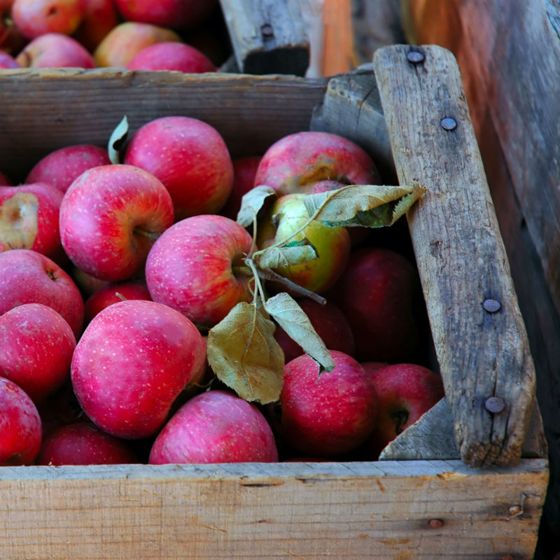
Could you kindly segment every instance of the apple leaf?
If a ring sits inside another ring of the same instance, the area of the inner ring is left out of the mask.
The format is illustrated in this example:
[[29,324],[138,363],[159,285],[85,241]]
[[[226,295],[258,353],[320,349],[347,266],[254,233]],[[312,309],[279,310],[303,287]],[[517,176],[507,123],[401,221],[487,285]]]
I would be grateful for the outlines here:
[[275,269],[292,265],[297,265],[312,260],[317,259],[318,255],[316,249],[306,240],[303,242],[294,243],[281,247],[270,247],[255,255],[255,261],[259,268],[271,269]]
[[348,185],[339,189],[305,196],[303,200],[309,216],[331,227],[349,227],[356,226],[376,228],[393,225],[425,192],[425,188],[419,185],[407,186]]
[[242,302],[237,304],[223,320],[208,332],[208,361],[216,376],[242,398],[248,401],[256,401],[263,404],[279,401],[283,381],[284,355],[274,336],[275,325],[266,315],[263,310],[250,303]]
[[242,197],[241,206],[237,218],[237,223],[244,227],[247,227],[253,223],[268,197],[275,196],[276,192],[270,187],[262,185],[254,188]]
[[334,363],[331,356],[324,343],[315,330],[306,314],[296,301],[288,293],[279,293],[265,302],[265,309],[294,341],[302,347],[306,354],[307,354],[320,364],[320,371],[326,370],[331,371],[334,367]]
[[109,140],[107,149],[110,161],[114,164],[120,164],[120,156],[119,151],[124,145],[127,139],[129,131],[129,124],[126,114],[113,131]]

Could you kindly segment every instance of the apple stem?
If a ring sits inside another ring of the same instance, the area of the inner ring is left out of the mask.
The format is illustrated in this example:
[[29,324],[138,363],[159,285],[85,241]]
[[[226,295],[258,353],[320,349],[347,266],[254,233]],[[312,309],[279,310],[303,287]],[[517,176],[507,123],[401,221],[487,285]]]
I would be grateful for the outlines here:
[[249,267],[241,265],[242,266],[234,266],[232,267],[232,271],[235,276],[239,276],[252,277],[254,275],[252,271]]
[[326,299],[318,294],[301,286],[269,269],[259,269],[258,274],[260,278],[277,283],[283,286],[293,292],[308,298],[321,305],[325,305],[328,301]]

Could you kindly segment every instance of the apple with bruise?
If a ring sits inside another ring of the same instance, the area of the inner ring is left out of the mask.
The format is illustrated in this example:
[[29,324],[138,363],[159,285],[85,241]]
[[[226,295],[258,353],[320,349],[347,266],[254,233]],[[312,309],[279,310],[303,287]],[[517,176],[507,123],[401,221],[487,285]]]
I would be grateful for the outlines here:
[[186,73],[198,73],[215,72],[216,68],[212,62],[202,53],[193,47],[183,43],[171,42],[162,42],[147,47],[136,54],[128,65],[128,70],[165,71],[178,71]]
[[173,206],[168,192],[159,180],[144,170],[128,165],[107,165],[93,168],[85,172],[76,179],[64,196],[60,210],[60,229],[62,244],[69,258],[80,269],[102,280],[121,281],[131,278],[134,274],[142,270],[146,257],[156,238],[173,223]]
[[232,394],[222,391],[214,390],[192,398],[178,410],[165,426],[157,437],[150,452],[149,464],[184,463],[197,463],[278,462],[278,452],[272,431],[263,415],[255,406]]
[[142,126],[132,138],[125,155],[125,163],[139,167],[153,174],[163,183],[169,192],[173,201],[176,219],[180,219],[194,215],[215,213],[223,207],[232,189],[233,181],[233,165],[226,144],[218,132],[211,126],[197,119],[179,116],[156,119]]
[[80,336],[84,313],[84,305],[80,292],[68,274],[54,262],[44,255],[31,250],[17,249],[0,253],[0,269],[2,273],[0,284],[0,315],[20,305],[28,303],[38,303],[46,305],[59,313],[68,323],[76,336]]
[[16,25],[27,39],[33,39],[48,33],[58,33],[70,35],[77,29],[85,14],[85,0],[14,0],[11,10],[11,15]]
[[60,254],[61,248],[59,229],[59,211],[62,200],[62,193],[55,188],[46,184],[37,183],[24,185],[17,187],[0,187],[0,250],[17,249],[32,249],[53,258]]
[[107,307],[113,304],[128,300],[151,300],[149,292],[147,288],[144,284],[137,282],[124,282],[120,283],[113,283],[103,287],[92,294],[85,302],[85,320],[87,325],[97,314]]
[[90,69],[95,67],[95,63],[90,53],[74,39],[63,34],[49,33],[38,37],[29,43],[19,54],[16,59],[19,64],[23,67],[40,68],[51,68],[72,67],[77,68]]
[[150,301],[132,300],[118,303],[106,308],[93,319],[77,344],[71,367],[71,378],[75,394],[86,415],[101,429],[114,436],[133,439],[148,437],[155,434],[164,423],[173,403],[200,369],[205,359],[205,347],[201,335],[192,322],[178,312],[164,305]]

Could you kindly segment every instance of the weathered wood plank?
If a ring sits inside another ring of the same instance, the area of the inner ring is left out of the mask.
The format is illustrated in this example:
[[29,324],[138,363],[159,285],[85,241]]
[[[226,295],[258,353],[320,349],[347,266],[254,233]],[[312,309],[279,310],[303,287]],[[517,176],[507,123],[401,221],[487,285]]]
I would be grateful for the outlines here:
[[[426,47],[418,51],[422,56],[417,65],[406,60],[411,47],[395,46],[376,51],[374,66],[398,175],[401,183],[422,182],[429,191],[409,217],[409,226],[426,302],[436,352],[448,399],[453,413],[456,439],[463,460],[471,465],[516,463],[519,459],[535,396],[535,372],[503,245],[463,92],[458,69],[452,54],[438,47]],[[499,398],[497,409],[487,399]]]
[[459,550],[463,559],[531,558],[547,479],[545,460],[526,460],[514,469],[472,470],[457,461],[320,464],[250,464],[146,467],[142,466],[96,467],[33,467],[0,469],[0,528],[5,538],[0,538],[0,556],[7,559],[52,560],[190,559],[201,560],[233,559],[332,558],[342,559],[375,558],[449,558]]
[[309,44],[299,2],[298,0],[220,0],[239,68],[246,73],[255,74],[280,73],[304,76],[309,64]]
[[112,130],[124,115],[128,115],[132,132],[150,120],[167,115],[185,115],[201,119],[217,128],[224,137],[232,154],[238,156],[263,153],[272,142],[289,133],[308,129],[312,108],[322,100],[326,85],[325,80],[307,80],[284,76],[261,77],[237,75],[188,75],[176,73],[122,72],[105,69],[97,71],[61,70],[29,70],[3,71],[0,83],[0,106],[8,109],[0,113],[0,168],[15,180],[25,174],[33,163],[49,151],[69,144],[86,143],[105,145]]

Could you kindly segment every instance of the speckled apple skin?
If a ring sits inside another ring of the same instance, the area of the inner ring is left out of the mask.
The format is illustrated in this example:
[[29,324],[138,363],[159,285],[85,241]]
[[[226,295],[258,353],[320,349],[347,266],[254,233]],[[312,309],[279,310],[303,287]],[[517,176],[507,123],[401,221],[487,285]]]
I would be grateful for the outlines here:
[[195,326],[180,313],[166,306],[149,301],[131,300],[112,305],[97,315],[86,329],[75,350],[71,367],[71,378],[76,396],[85,413],[102,430],[117,437],[130,438],[141,438],[153,435],[163,424],[174,401],[204,363],[205,357],[203,340]]
[[42,434],[41,420],[38,412],[33,402],[23,390],[10,380],[0,377],[0,466],[13,465],[26,465],[33,463],[39,452]]
[[61,386],[69,374],[72,357],[76,344],[76,339],[70,327],[60,314],[51,308],[41,304],[25,304],[12,309],[0,316],[0,374],[16,383],[37,403],[41,401]]
[[159,178],[171,195],[177,219],[202,214],[209,214],[217,212],[223,207],[232,190],[233,180],[233,165],[226,144],[218,132],[211,126],[199,120],[187,117],[177,116],[159,118],[148,123],[139,129],[130,142],[125,157],[125,164],[138,166]]
[[48,33],[57,33],[70,35],[77,29],[85,14],[85,0],[15,0],[11,10],[11,14],[15,24],[27,39],[33,39]]
[[173,71],[178,71],[186,73],[197,73],[214,72],[216,68],[212,62],[201,52],[187,44],[174,42],[163,42],[147,47],[138,53],[128,65],[128,70],[137,70],[160,71],[164,70]]
[[118,303],[124,300],[151,300],[150,294],[145,284],[138,282],[125,282],[121,283],[113,283],[103,287],[93,293],[85,302],[85,319],[87,325],[95,316],[108,306]]
[[[31,249],[53,258],[60,254],[61,246],[59,227],[59,212],[62,200],[62,192],[47,184],[36,183],[23,185],[16,187],[0,187],[0,215],[5,220],[11,219],[7,213],[2,216],[2,207],[7,201],[15,196],[19,197],[26,194],[31,195],[33,201],[31,205],[26,202],[18,203],[19,213],[12,216],[11,227],[18,230],[26,230],[25,222],[20,219],[22,214],[33,212],[36,216],[36,231],[21,231],[28,241],[14,244],[13,240],[8,244],[10,248],[23,249]],[[6,241],[0,233],[0,251],[3,246],[6,250]]]
[[53,68],[70,67],[90,69],[95,67],[95,63],[90,53],[74,39],[65,35],[54,33],[49,33],[36,38],[32,41],[19,53],[16,59],[22,67],[41,68]]
[[374,162],[364,150],[346,138],[326,132],[310,132],[306,131],[289,135],[281,139],[271,146],[264,155],[258,169],[255,179],[255,185],[267,185],[284,194],[310,192],[314,184],[320,181],[331,180],[347,184],[378,184],[379,177]]
[[105,149],[94,145],[73,145],[56,150],[43,157],[31,170],[26,179],[27,183],[43,182],[51,185],[55,187],[63,193],[66,192],[74,180],[78,178],[82,173],[91,168],[103,165],[109,165],[110,161],[107,153]]
[[153,300],[167,305],[181,312],[200,327],[210,328],[226,316],[233,307],[241,301],[249,301],[251,297],[248,285],[248,278],[243,276],[236,277],[232,270],[232,263],[241,264],[242,257],[248,255],[251,249],[252,241],[251,236],[237,223],[227,218],[216,215],[202,215],[185,219],[172,226],[157,240],[149,254],[146,264],[146,282]]
[[242,197],[248,192],[254,188],[255,184],[255,178],[258,167],[261,160],[261,156],[250,156],[233,160],[234,176],[233,188],[229,197],[221,213],[225,216],[230,218],[236,220],[241,204]]
[[53,431],[44,439],[38,459],[36,464],[57,466],[64,465],[128,464],[137,462],[137,458],[131,449],[129,443],[102,432],[94,426],[86,422],[78,422],[78,423],[62,426]]
[[68,274],[49,258],[34,251],[22,249],[0,253],[0,269],[2,273],[0,285],[0,315],[17,306],[28,303],[39,303],[49,306],[60,314],[68,322],[77,338],[81,332],[84,314],[84,305],[80,292]]
[[[173,223],[173,206],[169,194],[160,181],[142,169],[125,165],[108,165],[90,169],[78,177],[65,194],[60,208],[60,228],[62,244],[68,256],[78,268],[100,279],[112,281],[126,280],[142,269],[147,255],[155,239]],[[149,235],[140,234],[139,229]]]
[[209,391],[193,398],[181,407],[177,413],[172,417],[155,440],[150,455],[149,464],[184,463],[223,463],[246,462],[277,462],[278,454],[272,430],[263,415],[255,406],[232,394],[221,391]]
[[331,355],[336,366],[332,371],[319,374],[319,365],[310,356],[302,355],[286,364],[284,371],[284,383],[281,396],[282,416],[282,433],[287,443],[297,451],[311,455],[329,457],[348,452],[362,444],[373,430],[377,413],[377,398],[361,365],[354,359],[341,352],[331,350]]

